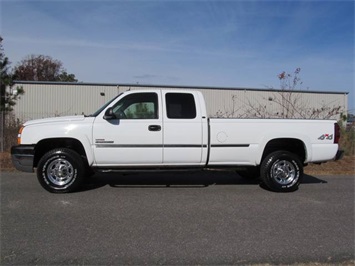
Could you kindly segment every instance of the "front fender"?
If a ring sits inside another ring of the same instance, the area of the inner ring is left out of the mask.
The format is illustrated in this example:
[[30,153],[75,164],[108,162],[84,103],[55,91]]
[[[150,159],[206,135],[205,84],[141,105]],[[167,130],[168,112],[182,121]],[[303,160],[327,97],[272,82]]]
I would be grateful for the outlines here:
[[21,136],[21,144],[31,145],[35,145],[39,143],[44,140],[57,139],[74,139],[80,142],[84,149],[89,166],[93,164],[94,160],[94,155],[91,147],[92,133],[92,121],[77,121],[70,123],[47,123],[31,125],[25,126],[22,131]]

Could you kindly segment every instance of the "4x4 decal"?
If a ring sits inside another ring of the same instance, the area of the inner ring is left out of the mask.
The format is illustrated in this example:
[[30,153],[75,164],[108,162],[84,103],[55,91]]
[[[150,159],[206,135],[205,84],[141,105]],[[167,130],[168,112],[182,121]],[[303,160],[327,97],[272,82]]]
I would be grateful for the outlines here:
[[333,134],[324,134],[322,135],[317,139],[322,140],[332,140],[333,138]]

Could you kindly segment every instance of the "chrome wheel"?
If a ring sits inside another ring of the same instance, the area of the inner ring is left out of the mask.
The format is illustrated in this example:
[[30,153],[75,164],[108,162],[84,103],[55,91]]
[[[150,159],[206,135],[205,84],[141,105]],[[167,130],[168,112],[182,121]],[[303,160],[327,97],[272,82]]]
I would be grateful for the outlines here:
[[51,182],[55,185],[60,186],[64,186],[70,183],[72,180],[74,176],[74,168],[70,162],[64,159],[59,158],[49,163],[47,170],[47,176],[50,181]]
[[260,169],[260,176],[263,183],[268,188],[274,191],[281,192],[289,192],[297,190],[302,180],[303,174],[303,165],[301,160],[297,155],[287,151],[276,151],[266,156],[263,160]]
[[279,160],[274,163],[271,168],[271,175],[276,182],[281,185],[291,185],[298,181],[298,177],[297,172],[295,166],[292,162],[285,160]]
[[66,148],[58,148],[51,150],[44,154],[39,161],[37,167],[37,177],[39,182],[43,188],[50,192],[55,193],[61,193],[72,192],[79,188],[79,186],[83,183],[85,170],[85,165],[83,159],[76,151]]

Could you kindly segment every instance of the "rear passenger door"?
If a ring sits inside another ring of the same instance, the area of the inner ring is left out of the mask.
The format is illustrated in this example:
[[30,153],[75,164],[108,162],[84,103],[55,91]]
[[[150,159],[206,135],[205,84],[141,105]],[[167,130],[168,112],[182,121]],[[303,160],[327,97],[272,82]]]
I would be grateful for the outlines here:
[[164,118],[163,136],[163,163],[166,165],[200,165],[202,161],[202,115],[193,93],[169,92],[163,92],[164,111],[163,120]]

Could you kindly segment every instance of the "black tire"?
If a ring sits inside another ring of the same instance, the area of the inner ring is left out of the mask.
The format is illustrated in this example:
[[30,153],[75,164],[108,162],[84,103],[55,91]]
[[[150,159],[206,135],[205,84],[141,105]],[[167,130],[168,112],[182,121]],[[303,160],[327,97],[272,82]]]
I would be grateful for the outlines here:
[[84,178],[85,170],[84,162],[78,153],[70,149],[62,148],[58,149],[55,149],[48,152],[41,158],[38,164],[37,171],[37,177],[42,187],[48,191],[54,193],[63,193],[75,191],[82,183]]
[[287,151],[276,151],[266,156],[261,165],[261,179],[264,184],[270,189],[274,191],[281,192],[291,192],[297,190],[302,180],[303,176],[303,165],[298,156],[294,154]]

